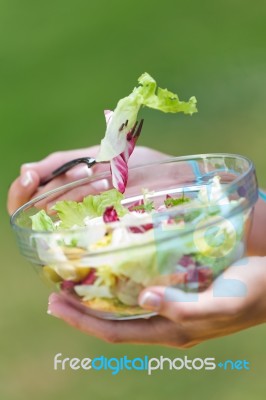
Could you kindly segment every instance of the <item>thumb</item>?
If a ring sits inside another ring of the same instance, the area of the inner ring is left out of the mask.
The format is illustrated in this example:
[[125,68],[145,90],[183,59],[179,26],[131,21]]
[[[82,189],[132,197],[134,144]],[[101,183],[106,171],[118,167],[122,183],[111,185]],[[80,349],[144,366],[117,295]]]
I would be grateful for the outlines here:
[[13,213],[16,209],[28,201],[29,201],[36,191],[39,185],[40,179],[37,173],[33,170],[27,170],[22,173],[21,176],[16,179],[12,184],[8,192],[7,207],[9,214]]
[[213,297],[213,292],[210,288],[201,293],[189,293],[175,288],[169,287],[153,286],[155,287],[150,287],[141,292],[139,299],[139,305],[143,308],[148,310],[157,312],[158,314],[167,318],[175,322],[185,322],[209,318],[215,315],[219,315],[224,306],[224,299]]
[[146,309],[154,311],[163,316],[176,322],[180,322],[209,319],[214,318],[226,318],[234,316],[239,316],[247,307],[251,307],[258,298],[264,298],[258,288],[265,291],[265,282],[264,278],[265,272],[265,261],[263,257],[251,257],[240,260],[225,271],[204,291],[199,293],[190,293],[171,287],[153,286],[142,291],[139,297],[139,302],[140,306]]

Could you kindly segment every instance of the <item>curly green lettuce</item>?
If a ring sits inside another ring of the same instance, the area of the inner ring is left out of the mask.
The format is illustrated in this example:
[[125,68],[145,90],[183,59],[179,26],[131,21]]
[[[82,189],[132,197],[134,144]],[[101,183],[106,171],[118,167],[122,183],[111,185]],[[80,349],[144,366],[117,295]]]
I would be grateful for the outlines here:
[[82,202],[70,201],[60,201],[55,204],[52,209],[56,211],[60,222],[56,226],[51,218],[43,209],[31,217],[32,223],[32,229],[36,231],[51,231],[69,229],[73,227],[84,227],[85,223],[84,222],[85,218],[93,218],[103,216],[104,213],[107,207],[114,207],[119,217],[125,215],[128,211],[121,203],[124,197],[120,192],[115,189],[111,189],[98,195],[90,195],[85,197]]
[[139,86],[135,87],[131,94],[119,101],[113,113],[108,120],[105,136],[101,142],[100,149],[96,159],[98,161],[110,161],[124,152],[127,146],[127,135],[133,128],[136,123],[138,113],[141,107],[144,106],[167,113],[174,113],[181,112],[192,115],[193,113],[197,112],[196,104],[197,102],[194,96],[189,99],[188,102],[180,101],[177,95],[168,90],[157,87],[156,81],[147,73],[143,73],[138,80]]

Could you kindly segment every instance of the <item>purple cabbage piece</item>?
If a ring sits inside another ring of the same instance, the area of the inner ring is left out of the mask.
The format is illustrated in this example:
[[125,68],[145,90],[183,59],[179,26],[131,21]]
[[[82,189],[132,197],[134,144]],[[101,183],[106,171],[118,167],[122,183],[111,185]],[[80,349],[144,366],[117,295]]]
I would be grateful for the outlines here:
[[118,221],[119,221],[119,218],[117,213],[114,207],[115,206],[109,206],[111,207],[107,207],[104,212],[103,217],[104,222],[107,223]]

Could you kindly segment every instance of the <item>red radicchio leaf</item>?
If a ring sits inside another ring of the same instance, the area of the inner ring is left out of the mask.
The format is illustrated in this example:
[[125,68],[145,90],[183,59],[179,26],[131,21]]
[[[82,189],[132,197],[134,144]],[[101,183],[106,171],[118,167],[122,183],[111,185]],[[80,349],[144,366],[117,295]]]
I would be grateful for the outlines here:
[[126,147],[123,153],[111,160],[110,164],[111,168],[113,186],[122,193],[124,193],[127,184],[128,176],[128,161],[135,147],[138,137],[139,136],[132,136],[130,131],[127,135]]
[[[124,150],[121,154],[114,158],[110,161],[110,165],[112,177],[112,182],[114,187],[122,193],[124,193],[127,184],[128,176],[128,161],[134,149],[139,136],[141,131],[143,119],[138,128],[137,127],[137,122],[134,126],[127,134],[126,146]],[[107,126],[110,121],[112,117],[113,112],[109,110],[105,110],[105,115]],[[128,123],[126,121],[121,128],[124,129]],[[138,130],[135,132],[136,129]]]
[[95,281],[97,278],[96,274],[96,270],[95,269],[91,269],[88,275],[82,280],[82,284],[85,285],[92,285]]
[[133,233],[143,233],[151,229],[153,229],[153,225],[154,224],[150,223],[148,224],[137,226],[130,227],[129,230]]
[[213,271],[208,267],[199,267],[201,268],[197,268],[189,270],[188,271],[185,276],[185,282],[186,284],[193,283],[198,283],[200,289],[206,288],[211,282],[213,278]]
[[192,257],[188,255],[183,255],[181,259],[179,260],[178,264],[184,267],[188,267],[189,265],[193,265],[195,266],[196,264]]
[[69,280],[65,280],[63,281],[62,281],[60,286],[62,290],[67,291],[72,291],[76,283],[73,281]]
[[139,200],[135,202],[129,207],[128,208],[129,211],[135,211],[139,213],[144,213],[145,211],[145,209],[140,207],[140,208],[135,209],[135,207],[143,206],[144,204],[143,198],[142,200]]
[[111,207],[107,207],[104,212],[103,217],[104,222],[107,223],[112,222],[119,221],[119,218],[115,209],[114,206],[109,206]]
[[123,153],[111,160],[110,164],[112,177],[112,181],[113,185],[119,192],[124,193],[126,186],[128,178],[128,168],[126,158],[125,160],[124,155]]

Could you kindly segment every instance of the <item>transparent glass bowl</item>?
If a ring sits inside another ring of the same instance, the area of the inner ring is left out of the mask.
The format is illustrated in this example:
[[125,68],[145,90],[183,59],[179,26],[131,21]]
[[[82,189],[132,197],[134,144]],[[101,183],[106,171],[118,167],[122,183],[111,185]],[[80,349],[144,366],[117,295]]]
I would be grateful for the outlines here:
[[[149,221],[133,227],[120,221],[108,224],[106,233],[98,233],[99,226],[93,225],[80,228],[51,232],[36,232],[31,229],[31,217],[43,208],[55,220],[57,216],[51,208],[57,200],[69,200],[82,201],[85,196],[99,193],[112,188],[110,172],[104,173],[70,183],[46,193],[32,200],[21,207],[12,215],[11,221],[21,253],[32,263],[43,278],[59,290],[61,294],[76,306],[97,317],[108,319],[127,319],[154,316],[138,306],[137,299],[142,289],[151,285],[160,285],[177,287],[187,291],[202,291],[226,268],[245,254],[246,242],[252,218],[252,211],[258,196],[258,191],[255,170],[251,161],[239,155],[221,154],[207,154],[174,158],[170,158],[165,161],[138,166],[129,170],[129,178],[123,205],[129,208],[143,199],[143,189],[148,189],[147,201],[152,201],[156,210],[148,217]],[[111,297],[104,292],[84,297],[84,285],[102,286],[102,282],[111,289]],[[176,207],[164,208],[164,200],[170,196],[175,198],[188,197],[192,200]],[[110,247],[107,238],[114,238],[114,232],[120,232],[121,241]],[[213,177],[219,177],[220,188],[215,187]]]

